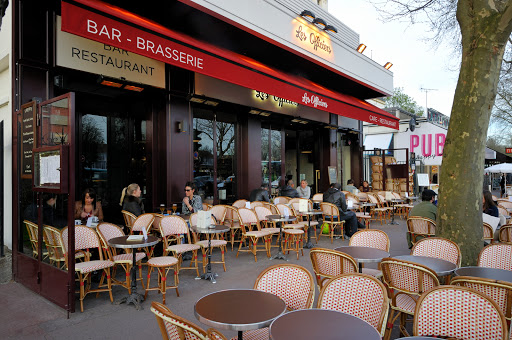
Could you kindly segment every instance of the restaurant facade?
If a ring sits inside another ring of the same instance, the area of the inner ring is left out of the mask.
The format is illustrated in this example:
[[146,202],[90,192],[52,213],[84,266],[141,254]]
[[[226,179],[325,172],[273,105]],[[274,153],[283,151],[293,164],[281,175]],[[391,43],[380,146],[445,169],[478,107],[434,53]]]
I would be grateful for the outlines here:
[[[247,198],[250,192],[264,182],[274,194],[290,178],[297,182],[306,178],[314,193],[326,191],[330,182],[350,177],[362,181],[361,154],[363,121],[398,129],[398,118],[368,103],[366,99],[389,95],[393,91],[392,72],[355,50],[360,44],[358,35],[312,1],[203,1],[199,0],[157,1],[146,7],[135,1],[93,1],[89,0],[41,2],[12,1],[12,112],[12,221],[13,274],[16,280],[70,311],[74,311],[74,258],[69,257],[67,270],[48,262],[44,247],[42,208],[48,193],[57,194],[57,203],[52,209],[52,226],[74,228],[74,201],[80,200],[84,189],[93,187],[101,201],[106,221],[123,224],[119,202],[122,189],[130,183],[139,183],[147,212],[156,212],[159,204],[181,203],[185,183],[193,180],[202,199],[213,204],[230,204],[238,198]],[[24,221],[27,211],[34,207],[40,207],[35,249]],[[75,235],[70,231],[68,242],[73,245]]]

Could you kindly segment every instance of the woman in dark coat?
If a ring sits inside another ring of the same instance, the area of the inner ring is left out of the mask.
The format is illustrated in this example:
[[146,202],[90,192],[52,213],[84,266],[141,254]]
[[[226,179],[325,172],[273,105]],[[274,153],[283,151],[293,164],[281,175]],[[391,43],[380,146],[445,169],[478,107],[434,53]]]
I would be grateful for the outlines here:
[[133,183],[123,189],[120,204],[123,210],[133,213],[136,216],[138,216],[145,213],[144,208],[144,204],[140,198],[141,194],[141,190],[138,184]]

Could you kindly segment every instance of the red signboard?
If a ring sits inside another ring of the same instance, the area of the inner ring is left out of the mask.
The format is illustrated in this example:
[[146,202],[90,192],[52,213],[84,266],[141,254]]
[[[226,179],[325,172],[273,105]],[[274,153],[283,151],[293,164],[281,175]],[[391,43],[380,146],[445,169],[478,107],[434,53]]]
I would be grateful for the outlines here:
[[[80,5],[76,6],[66,2],[62,2],[62,30],[77,35],[173,65],[242,86],[272,94],[303,105],[355,119],[362,120],[391,128],[398,129],[398,118],[362,100],[324,88],[306,79],[286,74],[266,66],[254,60],[194,39],[112,6],[98,1],[79,0]],[[84,54],[81,58],[90,58]],[[91,11],[83,7],[90,7]]]
[[512,153],[512,148],[506,148],[506,153],[508,154]]

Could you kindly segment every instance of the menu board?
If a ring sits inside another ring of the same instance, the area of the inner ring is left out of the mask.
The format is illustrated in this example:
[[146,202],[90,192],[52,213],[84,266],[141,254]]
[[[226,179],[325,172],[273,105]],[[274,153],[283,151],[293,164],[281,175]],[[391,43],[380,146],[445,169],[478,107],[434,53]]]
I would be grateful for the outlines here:
[[32,101],[21,106],[21,143],[20,153],[21,167],[21,178],[32,178],[33,168],[32,170],[33,156],[33,149],[35,145],[36,131],[36,109],[37,105],[36,101]]
[[67,193],[68,187],[68,176],[67,172],[68,156],[68,147],[62,145],[60,146],[55,146],[36,148],[34,150],[34,164],[33,168],[34,172],[33,177],[33,190],[38,191],[61,193]]
[[334,166],[329,166],[328,168],[329,180],[329,184],[337,183],[337,176],[336,167]]

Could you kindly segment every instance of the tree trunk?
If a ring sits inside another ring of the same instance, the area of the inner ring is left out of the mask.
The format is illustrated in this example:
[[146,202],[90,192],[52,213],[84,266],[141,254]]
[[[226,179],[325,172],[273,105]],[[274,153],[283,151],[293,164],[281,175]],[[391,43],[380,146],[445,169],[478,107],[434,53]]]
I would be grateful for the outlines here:
[[503,55],[507,40],[512,30],[512,1],[474,0],[458,0],[457,19],[461,28],[462,38],[462,56],[461,67],[453,104],[444,150],[439,195],[439,205],[436,235],[456,241],[459,245],[462,253],[462,266],[476,265],[479,252],[483,245],[482,194],[485,143],[491,111],[494,103]]

